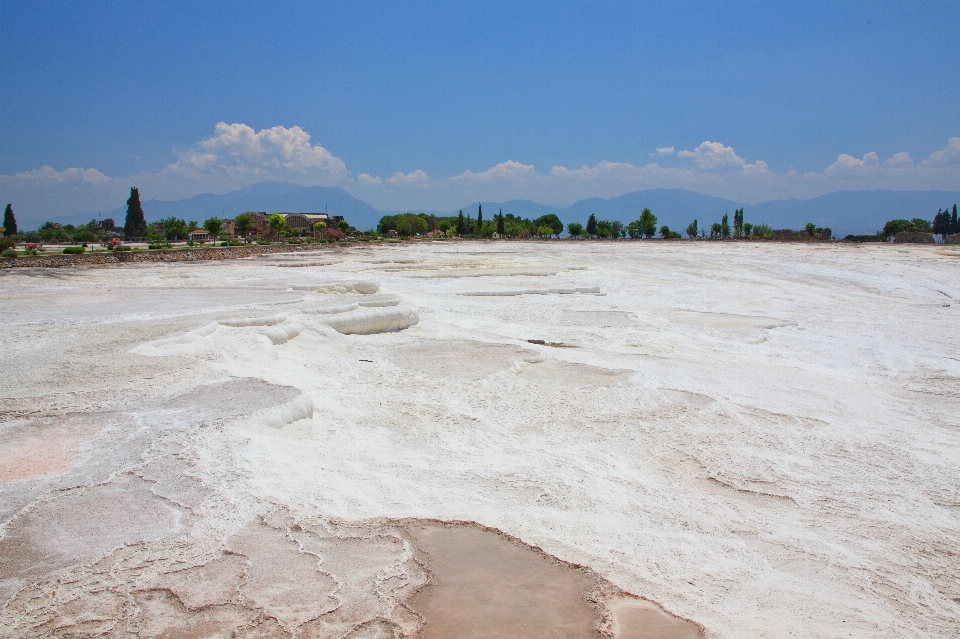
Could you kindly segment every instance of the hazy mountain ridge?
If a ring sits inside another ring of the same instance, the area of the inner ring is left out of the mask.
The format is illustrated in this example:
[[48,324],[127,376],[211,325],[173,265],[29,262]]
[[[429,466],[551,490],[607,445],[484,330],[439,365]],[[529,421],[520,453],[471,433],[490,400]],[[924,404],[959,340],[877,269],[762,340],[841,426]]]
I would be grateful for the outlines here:
[[[746,222],[767,224],[775,228],[800,228],[808,222],[831,228],[835,235],[876,232],[889,219],[921,217],[931,221],[938,208],[960,203],[960,191],[840,191],[805,200],[797,199],[774,200],[752,205],[681,189],[651,189],[629,193],[613,198],[589,198],[578,201],[567,207],[555,207],[527,200],[470,203],[462,208],[465,215],[476,217],[478,204],[482,204],[485,219],[491,219],[499,211],[532,218],[554,212],[565,224],[574,221],[584,223],[592,212],[599,218],[627,222],[636,219],[643,208],[649,208],[658,216],[658,223],[682,232],[692,220],[697,219],[702,228],[720,220],[724,213],[731,215],[736,208],[744,207]],[[200,221],[213,216],[231,218],[244,211],[286,211],[327,212],[344,216],[352,225],[362,229],[374,228],[382,216],[397,212],[376,209],[339,187],[303,186],[279,182],[264,182],[221,195],[207,193],[176,201],[147,200],[142,204],[148,222],[171,216]],[[118,225],[123,223],[126,206],[99,213],[101,218],[112,217]],[[85,223],[98,215],[86,213],[62,218],[60,222]],[[457,215],[459,210],[435,213],[439,215]]]

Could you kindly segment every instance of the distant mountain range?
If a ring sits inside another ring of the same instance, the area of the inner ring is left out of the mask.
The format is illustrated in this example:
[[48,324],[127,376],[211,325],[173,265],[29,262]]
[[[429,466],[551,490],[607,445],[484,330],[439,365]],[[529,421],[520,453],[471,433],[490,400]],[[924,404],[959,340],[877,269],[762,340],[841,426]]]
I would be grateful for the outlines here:
[[[889,219],[920,217],[931,221],[938,209],[960,202],[960,192],[942,191],[840,191],[810,199],[775,200],[751,205],[680,189],[652,189],[630,193],[609,199],[587,198],[562,209],[526,200],[472,203],[462,208],[465,215],[476,216],[478,204],[482,204],[485,218],[490,220],[497,211],[533,218],[549,213],[555,213],[565,224],[574,221],[584,223],[592,212],[599,219],[633,221],[645,206],[657,215],[659,224],[666,224],[681,233],[694,218],[703,226],[719,221],[724,213],[732,214],[735,209],[744,207],[746,222],[767,224],[774,228],[800,228],[808,222],[833,229],[835,235],[876,232]],[[378,210],[337,187],[307,187],[277,182],[266,182],[249,186],[223,195],[203,194],[177,201],[148,200],[142,203],[147,220],[154,221],[171,216],[200,221],[213,216],[231,218],[245,211],[276,211],[327,212],[343,216],[358,229],[374,228],[381,217],[396,212]],[[111,217],[121,225],[125,216],[125,206],[99,214],[103,218]],[[84,223],[98,216],[88,213],[61,219],[62,223]],[[434,212],[439,215],[456,215],[458,211]]]

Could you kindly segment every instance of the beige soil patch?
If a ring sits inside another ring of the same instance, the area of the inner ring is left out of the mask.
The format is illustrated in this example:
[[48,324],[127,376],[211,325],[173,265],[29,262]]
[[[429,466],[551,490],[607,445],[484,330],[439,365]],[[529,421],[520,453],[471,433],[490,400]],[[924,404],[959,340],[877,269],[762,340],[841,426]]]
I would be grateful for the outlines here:
[[68,470],[79,457],[82,443],[94,438],[104,425],[104,416],[95,414],[80,414],[63,417],[33,420],[25,423],[11,424],[0,432],[0,483],[58,474]]
[[571,323],[577,326],[602,327],[602,328],[615,327],[624,327],[637,326],[639,323],[636,317],[633,313],[622,311],[568,311],[564,313],[564,318]]
[[420,372],[438,379],[468,381],[481,379],[507,368],[515,361],[523,357],[528,351],[513,345],[499,344],[490,344],[474,341],[443,340],[430,343],[419,343],[395,348],[391,354],[391,359],[395,365],[402,369]]
[[557,384],[572,386],[604,386],[615,385],[630,378],[632,371],[608,369],[584,364],[567,362],[551,359],[546,359],[537,363],[529,363],[520,370],[517,376],[528,380],[552,385]]
[[667,315],[672,321],[677,323],[720,330],[731,333],[739,337],[749,337],[757,334],[763,330],[796,324],[770,317],[691,311],[676,311]]

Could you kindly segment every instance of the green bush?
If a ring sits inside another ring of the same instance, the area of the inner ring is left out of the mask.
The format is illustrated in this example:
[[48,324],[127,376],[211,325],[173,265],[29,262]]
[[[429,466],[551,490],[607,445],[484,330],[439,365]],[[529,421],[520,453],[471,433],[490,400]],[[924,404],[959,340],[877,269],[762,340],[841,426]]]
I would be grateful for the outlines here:
[[63,249],[63,254],[80,254],[84,253],[86,249],[82,246],[71,246]]
[[259,245],[268,245],[271,243],[267,240],[258,240],[257,243]]
[[15,257],[18,255],[17,251],[11,247],[0,252],[0,257],[8,258]]
[[14,237],[4,236],[0,238],[0,252],[5,251],[8,249],[14,249],[16,246],[16,241]]

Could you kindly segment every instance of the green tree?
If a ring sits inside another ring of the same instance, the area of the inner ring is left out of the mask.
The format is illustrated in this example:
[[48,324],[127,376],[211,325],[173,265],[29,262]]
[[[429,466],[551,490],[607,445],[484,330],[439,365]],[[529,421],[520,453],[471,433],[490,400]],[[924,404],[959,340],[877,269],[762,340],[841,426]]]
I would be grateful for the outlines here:
[[340,220],[337,225],[339,230],[345,234],[349,231],[350,227],[349,223],[345,220]]
[[183,220],[172,216],[161,220],[160,222],[163,226],[164,235],[168,241],[175,241],[187,236],[190,230],[187,223]]
[[245,237],[254,230],[255,223],[253,217],[246,213],[244,213],[237,216],[234,221],[234,227],[235,231],[238,236]]
[[588,236],[596,236],[598,223],[595,214],[591,213],[588,219],[586,226],[586,231]]
[[804,227],[809,237],[813,237],[818,234],[824,230],[823,228],[817,226],[815,223],[809,222]]
[[478,214],[476,230],[478,235],[479,235],[482,229],[483,222],[482,209],[482,204],[478,204]]
[[4,214],[3,223],[4,230],[3,235],[8,237],[16,235],[18,231],[16,221],[11,203],[7,203]]
[[503,213],[501,208],[497,217],[497,234],[501,237],[505,236],[505,226]]
[[638,220],[641,231],[644,236],[649,238],[654,236],[657,230],[656,226],[657,222],[657,218],[649,208],[644,208],[642,211]]
[[289,226],[284,216],[276,212],[270,215],[269,220],[269,226],[272,232],[279,238],[282,234],[284,235],[289,232]]
[[315,234],[319,234],[322,239],[327,227],[326,223],[322,221],[317,221],[314,225],[313,229]]
[[686,233],[690,239],[695,238],[698,234],[698,223],[696,219],[687,227]]
[[885,240],[890,237],[899,233],[912,231],[913,226],[910,221],[903,219],[895,219],[887,222],[884,226],[881,232],[881,234]]
[[68,239],[66,231],[58,223],[50,222],[45,222],[38,230],[38,234],[41,240],[45,242],[49,242],[64,241]]
[[918,218],[914,218],[910,221],[913,227],[913,231],[921,233],[927,232],[931,232],[931,226],[930,222],[924,219]]
[[609,238],[612,234],[612,226],[610,222],[605,220],[599,220],[597,224],[595,235],[600,238]]
[[203,228],[209,232],[214,239],[218,239],[223,230],[223,220],[217,217],[211,217],[204,221]]
[[766,224],[764,222],[763,224],[759,224],[753,227],[753,236],[759,239],[771,239],[773,236],[773,229]]
[[735,210],[734,215],[734,219],[733,236],[736,238],[740,238],[743,234],[743,227],[744,223],[743,218],[743,208]]
[[569,237],[577,238],[581,237],[585,232],[582,224],[574,222],[568,223],[567,230]]
[[953,234],[960,232],[960,228],[958,228],[958,213],[957,204],[953,204],[950,233]]
[[744,236],[750,236],[754,227],[752,223],[744,223],[743,226],[743,232]]
[[97,240],[97,235],[88,226],[84,225],[79,227],[73,234],[72,238],[75,243],[85,243]]
[[626,230],[622,222],[618,220],[614,220],[610,222],[611,226],[611,236],[614,238],[620,238],[626,236]]
[[728,214],[724,214],[721,221],[721,233],[722,239],[729,239],[731,235],[731,229],[728,218]]
[[538,229],[542,226],[550,227],[552,234],[559,236],[563,231],[563,224],[557,216],[551,213],[539,217],[532,222],[533,227]]
[[141,238],[147,235],[147,226],[140,200],[140,195],[137,187],[131,187],[130,197],[127,201],[127,209],[124,227],[124,231],[125,239],[130,240]]
[[626,230],[630,238],[634,239],[638,239],[643,237],[643,230],[639,221],[640,220],[635,220],[627,224]]
[[456,226],[456,231],[459,236],[463,236],[466,232],[466,225],[464,216],[462,211],[460,209]]
[[722,238],[723,230],[721,223],[713,223],[711,226],[710,235],[710,239],[714,240]]

